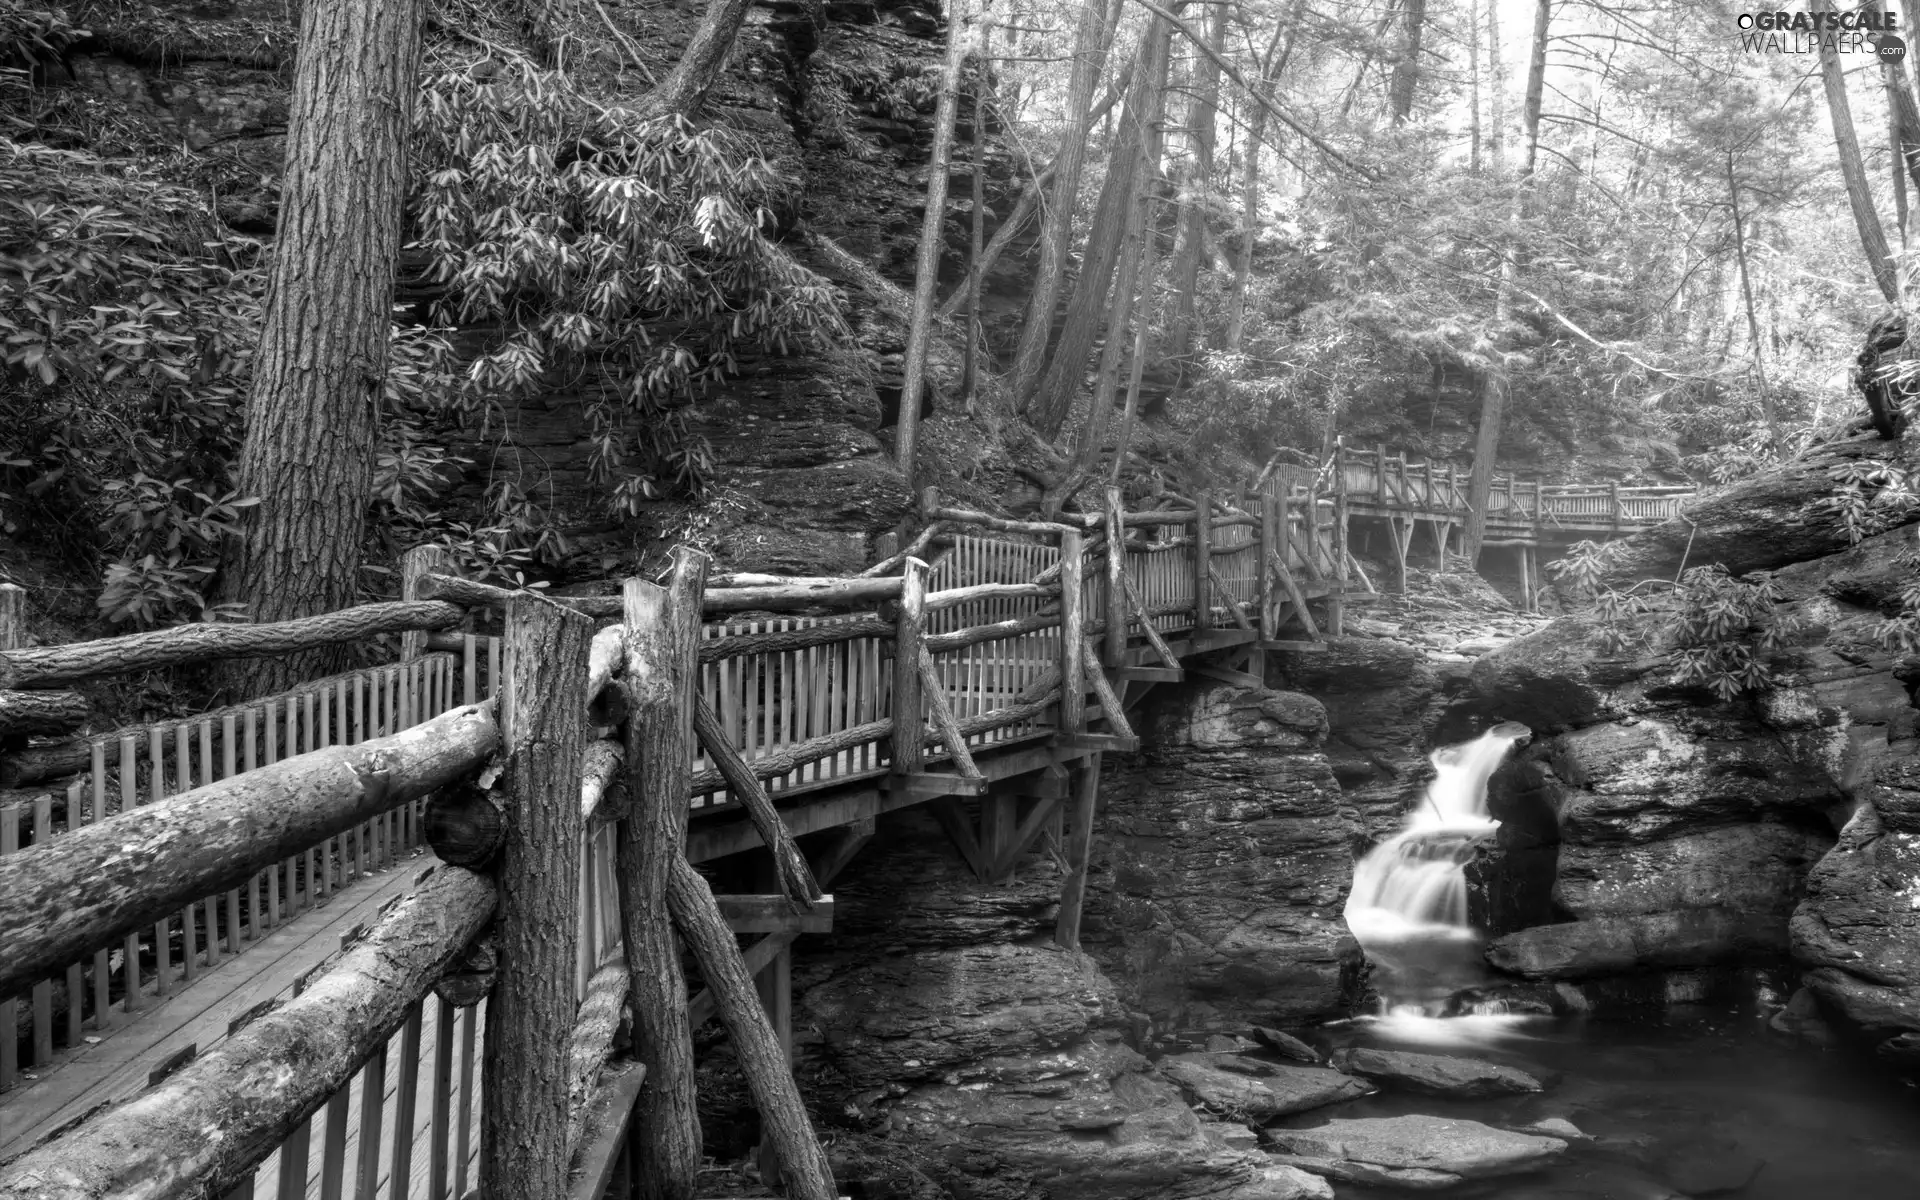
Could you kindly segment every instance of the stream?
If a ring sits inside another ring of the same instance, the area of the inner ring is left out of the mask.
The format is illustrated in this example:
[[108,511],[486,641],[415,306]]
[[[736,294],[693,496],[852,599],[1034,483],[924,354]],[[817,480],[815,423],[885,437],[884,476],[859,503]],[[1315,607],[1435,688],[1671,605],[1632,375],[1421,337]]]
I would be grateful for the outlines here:
[[[1565,1119],[1587,1136],[1550,1167],[1534,1174],[1468,1182],[1448,1192],[1457,1196],[1664,1200],[1674,1196],[1731,1195],[1750,1200],[1801,1200],[1839,1195],[1848,1200],[1907,1200],[1920,1195],[1920,1098],[1857,1050],[1820,1050],[1772,1035],[1761,1006],[1676,1005],[1651,1018],[1630,1020],[1520,1015],[1494,1011],[1442,1017],[1447,997],[1491,978],[1481,954],[1485,939],[1467,924],[1464,868],[1477,842],[1498,828],[1486,813],[1486,780],[1531,731],[1511,721],[1433,755],[1435,778],[1398,833],[1373,848],[1357,866],[1345,918],[1368,955],[1381,1002],[1378,1014],[1322,1028],[1331,1048],[1366,1047],[1465,1057],[1519,1068],[1546,1085],[1540,1093],[1485,1099],[1438,1098],[1389,1089],[1340,1107],[1341,1119],[1429,1114],[1515,1129],[1549,1118]],[[1342,1198],[1405,1195],[1400,1191],[1348,1182],[1335,1187]],[[1309,1129],[1328,1120],[1325,1110],[1282,1119],[1276,1128]]]

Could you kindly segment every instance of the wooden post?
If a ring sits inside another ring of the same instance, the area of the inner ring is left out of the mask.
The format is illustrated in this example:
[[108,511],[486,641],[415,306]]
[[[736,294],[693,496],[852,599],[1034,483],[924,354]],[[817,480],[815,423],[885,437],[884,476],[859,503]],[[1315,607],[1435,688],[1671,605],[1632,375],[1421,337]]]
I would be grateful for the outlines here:
[[684,860],[703,592],[709,561],[705,554],[678,546],[666,589],[638,579],[626,580],[623,593],[627,651],[628,726],[626,736],[629,812],[615,834],[619,895],[630,977],[635,1053],[649,1070],[634,1123],[641,1165],[640,1194],[647,1200],[694,1200],[702,1154],[694,1087],[694,1064],[687,990],[667,905],[668,879]]
[[[1059,659],[1062,688],[1060,704],[1060,729],[1071,734],[1084,732],[1086,687],[1082,650],[1085,622],[1083,599],[1083,538],[1076,530],[1059,534],[1061,606],[1060,646]],[[1203,497],[1200,524],[1205,528],[1206,518]],[[1201,559],[1204,568],[1205,556],[1202,550]]]
[[924,600],[927,564],[917,559],[909,559],[903,566],[902,589],[896,621],[891,715],[893,722],[890,744],[891,771],[896,775],[920,774],[924,764],[923,732],[926,718],[920,663],[925,626]]
[[1609,498],[1611,522],[1617,531],[1622,521],[1622,506],[1619,491],[1619,485],[1617,481],[1609,481]]
[[1261,640],[1275,640],[1278,636],[1278,594],[1275,577],[1267,565],[1276,558],[1284,555],[1285,537],[1285,503],[1269,493],[1261,493],[1261,519],[1259,543],[1259,565],[1255,568],[1259,580],[1258,593],[1260,606],[1259,627]]
[[1068,837],[1068,871],[1063,884],[1054,940],[1060,946],[1077,951],[1090,854],[1102,755],[1095,753],[1084,760],[1075,783],[1071,826]]
[[787,1053],[760,1002],[756,986],[707,882],[676,852],[666,893],[674,924],[681,930],[707,981],[764,1124],[766,1136],[779,1160],[787,1195],[804,1200],[834,1200],[836,1194],[826,1154],[816,1138],[786,1057]]
[[1333,549],[1333,576],[1335,591],[1328,597],[1329,636],[1340,637],[1344,632],[1344,595],[1349,583],[1348,553],[1349,501],[1346,462],[1346,450],[1343,443],[1335,443],[1334,506],[1332,537]]
[[1203,490],[1195,493],[1196,509],[1192,550],[1194,560],[1193,581],[1194,607],[1194,628],[1197,634],[1212,627],[1212,609],[1210,567],[1211,551],[1211,495]]
[[497,931],[500,967],[489,1002],[482,1066],[483,1105],[479,1174],[495,1195],[564,1196],[568,1172],[569,1051],[577,1004],[573,981],[577,950],[576,900],[580,865],[579,791],[586,705],[585,689],[592,620],[537,596],[517,593],[505,606],[506,682],[500,710],[505,751],[505,833],[501,853]]
[[1122,492],[1116,485],[1106,488],[1107,513],[1106,518],[1107,550],[1105,665],[1111,669],[1125,666],[1128,640],[1128,615],[1123,582],[1126,560]]
[[1405,595],[1408,588],[1408,556],[1416,517],[1409,515],[1403,518],[1389,517],[1390,527],[1396,558],[1396,593]]
[[[403,554],[401,565],[402,574],[401,585],[402,600],[414,601],[426,598],[421,593],[423,580],[430,574],[450,574],[445,549],[431,544],[411,548]],[[408,630],[401,633],[401,658],[405,661],[416,659],[424,653],[428,634],[423,630]]]

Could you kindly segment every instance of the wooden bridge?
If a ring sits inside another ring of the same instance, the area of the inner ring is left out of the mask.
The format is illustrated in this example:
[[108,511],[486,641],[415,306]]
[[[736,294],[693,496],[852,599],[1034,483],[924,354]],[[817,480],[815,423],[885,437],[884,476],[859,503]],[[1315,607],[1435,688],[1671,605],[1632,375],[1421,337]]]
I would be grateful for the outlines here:
[[[1136,747],[1127,714],[1150,688],[1194,675],[1257,687],[1267,654],[1315,652],[1369,587],[1346,543],[1361,521],[1386,520],[1403,566],[1414,520],[1435,522],[1439,555],[1464,503],[1458,480],[1394,460],[1342,453],[1319,474],[1284,470],[1231,498],[1203,494],[1128,513],[1111,490],[1106,511],[1051,522],[1008,520],[922,498],[923,530],[909,546],[854,579],[707,578],[703,556],[679,550],[668,586],[629,580],[623,596],[547,599],[448,576],[431,548],[408,554],[403,600],[272,625],[188,627],[58,647],[18,648],[20,592],[1,590],[0,697],[0,889],[0,1199],[104,1194],[142,1179],[153,1196],[466,1197],[480,1179],[549,1180],[521,1194],[599,1197],[637,1171],[675,1172],[672,1122],[629,1125],[644,1081],[670,1097],[692,1088],[687,1030],[715,1014],[727,1022],[768,1125],[767,1171],[784,1171],[792,1196],[833,1195],[787,1069],[791,942],[832,928],[830,885],[888,811],[925,804],[981,879],[1003,880],[1043,841],[1067,864],[1055,940],[1076,946],[1102,754]],[[73,727],[78,680],[194,661],[283,653],[398,633],[400,659],[202,716],[37,746],[21,739]],[[1507,487],[1489,528],[1597,532],[1651,519],[1656,498],[1605,492],[1610,508],[1589,512],[1591,490]],[[708,990],[681,985],[674,932],[694,951]],[[637,1062],[611,1056],[614,1029],[630,1006]],[[689,863],[736,887],[716,896]]]

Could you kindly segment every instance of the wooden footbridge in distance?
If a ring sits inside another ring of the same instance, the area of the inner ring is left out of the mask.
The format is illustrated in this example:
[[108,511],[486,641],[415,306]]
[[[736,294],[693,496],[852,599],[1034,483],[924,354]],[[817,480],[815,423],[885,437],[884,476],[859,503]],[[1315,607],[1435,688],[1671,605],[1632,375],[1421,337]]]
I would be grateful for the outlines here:
[[[1152,687],[1194,675],[1258,687],[1269,652],[1313,652],[1342,630],[1346,604],[1372,591],[1346,545],[1361,521],[1387,521],[1403,570],[1413,522],[1457,523],[1465,488],[1450,475],[1344,451],[1319,473],[1279,469],[1252,492],[1179,498],[1129,513],[1110,490],[1107,511],[1032,522],[955,509],[929,491],[912,544],[853,579],[707,576],[705,556],[680,550],[665,586],[630,580],[622,597],[543,597],[452,577],[430,547],[406,556],[404,599],[269,625],[199,625],[57,647],[20,648],[20,589],[0,592],[0,827],[0,1200],[102,1195],[142,1182],[145,1195],[463,1199],[486,1179],[516,1180],[514,1195],[627,1195],[637,1172],[688,1171],[685,1122],[646,1113],[692,1107],[690,1028],[717,1014],[727,1025],[764,1120],[763,1168],[804,1198],[836,1194],[790,1075],[790,946],[803,933],[831,933],[833,877],[860,852],[881,813],[924,804],[982,880],[1005,880],[1043,842],[1066,864],[1055,940],[1077,946],[1102,754],[1137,746],[1127,715]],[[189,662],[284,653],[398,633],[400,660],[185,720],[30,746],[22,739],[73,728],[78,680]],[[1508,487],[1488,524],[1503,539],[1644,523],[1665,500],[1604,491],[1612,509],[1589,511],[1591,490]],[[703,989],[681,982],[681,946],[699,963]]]

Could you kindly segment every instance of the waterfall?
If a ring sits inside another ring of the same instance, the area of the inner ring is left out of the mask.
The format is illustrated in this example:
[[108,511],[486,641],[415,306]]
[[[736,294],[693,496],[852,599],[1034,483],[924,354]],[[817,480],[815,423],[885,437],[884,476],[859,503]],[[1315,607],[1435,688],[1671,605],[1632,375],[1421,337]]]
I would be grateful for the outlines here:
[[[1506,721],[1467,743],[1441,748],[1430,757],[1436,773],[1422,800],[1408,813],[1401,831],[1372,848],[1357,865],[1344,915],[1350,929],[1385,977],[1378,983],[1384,995],[1390,982],[1406,989],[1422,976],[1448,976],[1445,965],[1478,957],[1476,952],[1463,956],[1457,946],[1478,940],[1468,923],[1464,869],[1479,841],[1499,826],[1486,812],[1487,781],[1516,743],[1532,735],[1527,726]],[[1411,997],[1389,996],[1390,1002]],[[1432,986],[1413,990],[1435,992]]]

